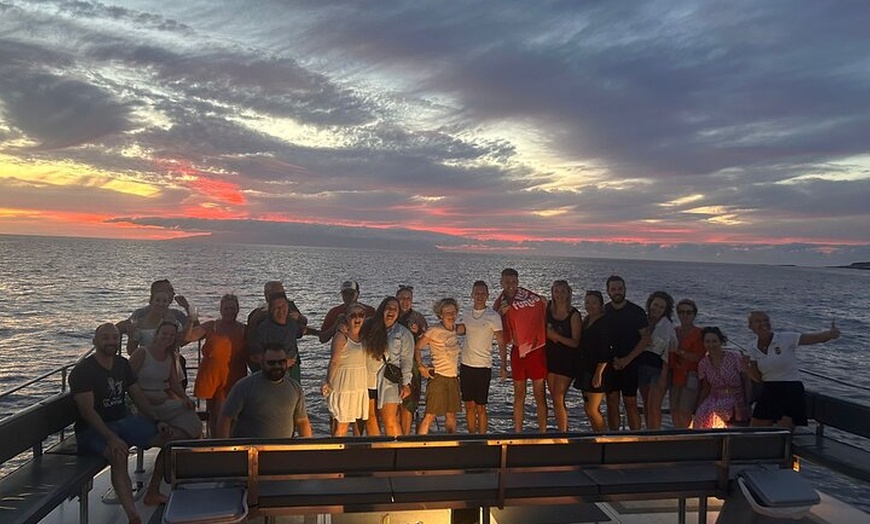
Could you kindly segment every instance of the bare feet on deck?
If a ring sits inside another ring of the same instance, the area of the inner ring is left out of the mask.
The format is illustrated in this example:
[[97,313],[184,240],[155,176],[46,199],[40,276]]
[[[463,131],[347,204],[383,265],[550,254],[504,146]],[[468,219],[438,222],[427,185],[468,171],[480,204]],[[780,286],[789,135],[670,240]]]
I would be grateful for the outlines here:
[[146,495],[143,498],[143,503],[147,506],[156,506],[167,503],[167,497],[160,492],[154,493],[149,493],[144,494]]

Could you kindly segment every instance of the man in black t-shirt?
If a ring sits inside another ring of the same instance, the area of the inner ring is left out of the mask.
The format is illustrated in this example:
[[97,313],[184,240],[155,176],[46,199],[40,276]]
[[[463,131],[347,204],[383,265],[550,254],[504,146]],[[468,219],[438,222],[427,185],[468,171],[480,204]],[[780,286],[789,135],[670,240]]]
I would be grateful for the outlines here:
[[626,289],[624,280],[620,276],[612,275],[607,279],[607,291],[610,301],[605,308],[604,319],[608,328],[614,356],[612,380],[606,396],[608,425],[611,430],[620,430],[620,394],[626,410],[629,428],[633,430],[640,430],[641,424],[637,401],[638,379],[638,365],[634,359],[650,342],[647,315],[641,307],[625,299]]
[[[136,377],[127,359],[117,355],[120,348],[120,332],[114,324],[106,323],[96,329],[93,341],[95,350],[93,354],[75,366],[69,377],[70,388],[79,413],[75,428],[79,452],[102,455],[110,463],[112,484],[130,522],[138,524],[142,521],[134,505],[131,481],[128,470],[128,459],[129,447],[133,445],[143,448],[163,445],[172,433],[170,427],[162,422],[155,425],[151,420],[156,419],[153,408],[136,382]],[[159,491],[163,462],[161,453],[155,462],[153,475],[145,497],[145,504],[155,505],[166,501]],[[140,411],[150,419],[128,415],[124,399],[128,393]]]

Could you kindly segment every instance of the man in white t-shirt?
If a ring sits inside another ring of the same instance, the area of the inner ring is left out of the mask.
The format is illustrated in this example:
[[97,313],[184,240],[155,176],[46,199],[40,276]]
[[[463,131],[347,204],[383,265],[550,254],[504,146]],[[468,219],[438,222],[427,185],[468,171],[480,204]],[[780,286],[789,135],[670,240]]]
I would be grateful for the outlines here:
[[460,356],[460,384],[462,399],[465,404],[468,429],[470,433],[486,433],[488,429],[488,419],[487,408],[489,388],[492,375],[492,342],[494,337],[497,343],[501,360],[500,376],[502,381],[507,379],[506,357],[506,346],[500,315],[485,304],[489,296],[488,285],[483,281],[476,281],[473,285],[471,296],[473,300],[472,310],[469,315],[464,315],[465,337]]

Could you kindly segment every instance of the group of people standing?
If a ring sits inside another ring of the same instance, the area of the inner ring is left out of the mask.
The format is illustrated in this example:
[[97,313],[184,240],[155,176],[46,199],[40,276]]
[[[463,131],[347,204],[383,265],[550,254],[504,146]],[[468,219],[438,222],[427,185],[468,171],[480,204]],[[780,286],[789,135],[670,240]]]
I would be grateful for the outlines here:
[[[599,290],[585,291],[582,314],[574,305],[571,286],[564,280],[553,281],[549,299],[519,285],[518,271],[507,267],[500,275],[501,291],[489,307],[490,288],[482,279],[471,284],[471,305],[464,312],[455,298],[438,299],[432,310],[437,320],[430,325],[425,316],[413,308],[413,286],[402,285],[375,308],[359,302],[359,283],[345,280],[340,287],[342,303],[329,310],[320,328],[314,329],[277,280],[264,284],[265,305],[249,313],[246,325],[238,321],[239,301],[234,295],[222,296],[219,319],[199,324],[196,312],[166,279],[153,283],[148,305],[135,311],[126,321],[98,326],[94,338],[95,353],[70,373],[70,385],[81,414],[76,428],[82,450],[103,454],[113,467],[112,480],[131,522],[137,522],[126,472],[126,447],[159,445],[173,439],[201,437],[202,426],[186,388],[186,367],[178,347],[202,339],[202,359],[192,391],[207,403],[207,434],[216,437],[284,437],[313,435],[300,382],[302,361],[296,340],[309,334],[330,345],[330,361],[321,388],[332,419],[332,434],[410,435],[425,381],[425,412],[415,431],[426,435],[437,418],[444,417],[446,432],[457,431],[457,415],[464,405],[468,432],[488,433],[488,407],[495,351],[499,353],[499,377],[513,383],[513,430],[524,430],[527,385],[531,382],[538,430],[545,433],[551,404],[558,431],[569,431],[569,415],[565,400],[572,386],[582,391],[586,416],[594,431],[620,430],[624,406],[628,429],[642,428],[637,393],[641,393],[646,428],[661,429],[663,400],[667,394],[674,427],[712,428],[750,419],[750,425],[796,425],[807,424],[795,348],[838,338],[838,327],[810,334],[774,332],[767,313],[753,310],[747,320],[758,341],[745,355],[722,349],[727,337],[716,327],[696,327],[697,305],[688,298],[677,302],[664,290],[650,294],[644,308],[626,299],[626,282],[615,274],[606,280],[607,303]],[[159,491],[162,462],[159,457],[144,502],[157,505],[165,499]],[[744,378],[764,384],[751,416]],[[129,416],[124,398],[129,396],[145,419]],[[119,356],[123,334],[130,359]],[[171,309],[173,301],[184,310]]]

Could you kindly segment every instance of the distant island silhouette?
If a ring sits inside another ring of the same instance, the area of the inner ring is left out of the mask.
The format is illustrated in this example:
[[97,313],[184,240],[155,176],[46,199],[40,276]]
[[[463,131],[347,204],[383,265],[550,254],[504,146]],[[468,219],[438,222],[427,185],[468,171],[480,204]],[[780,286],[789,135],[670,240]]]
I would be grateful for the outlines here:
[[855,269],[866,270],[870,270],[870,261],[865,261],[863,262],[854,262],[849,265],[833,266],[839,268]]

